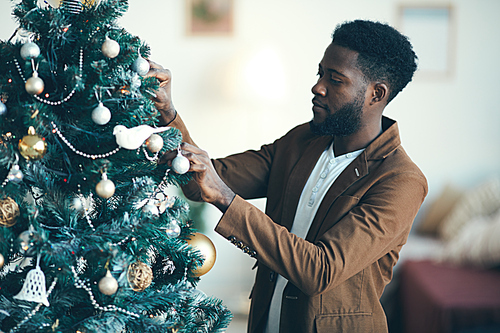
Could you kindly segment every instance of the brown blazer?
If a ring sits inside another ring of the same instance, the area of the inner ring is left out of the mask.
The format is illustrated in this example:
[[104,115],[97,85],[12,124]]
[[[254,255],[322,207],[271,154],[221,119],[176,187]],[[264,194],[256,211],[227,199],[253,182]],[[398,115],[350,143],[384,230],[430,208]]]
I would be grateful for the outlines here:
[[[383,117],[383,134],[376,139],[347,167],[330,188],[320,206],[305,240],[289,233],[302,190],[320,155],[332,142],[332,137],[312,135],[307,124],[300,125],[272,144],[263,146],[259,151],[249,151],[213,161],[217,171],[222,179],[237,195],[214,230],[257,259],[258,269],[253,289],[248,331],[252,333],[262,332],[265,325],[277,274],[281,274],[289,281],[284,291],[279,332],[387,332],[386,318],[379,300],[385,287],[392,277],[392,270],[406,241],[414,219],[427,193],[427,180],[401,147],[396,121]],[[266,214],[243,199],[267,197]],[[200,200],[196,184],[191,183],[182,188],[189,199]],[[181,119],[177,118],[171,125],[181,129],[185,141],[193,143]]]

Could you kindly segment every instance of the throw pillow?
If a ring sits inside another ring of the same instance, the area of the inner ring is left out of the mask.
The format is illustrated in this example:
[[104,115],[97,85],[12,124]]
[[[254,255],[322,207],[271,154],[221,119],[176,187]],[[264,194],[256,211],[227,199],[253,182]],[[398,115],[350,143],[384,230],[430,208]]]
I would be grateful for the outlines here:
[[460,265],[466,265],[487,268],[497,267],[500,263],[500,210],[492,216],[483,216],[474,218],[465,225],[456,236],[446,243],[440,259],[449,263]]
[[437,236],[442,223],[448,214],[452,211],[454,206],[459,200],[463,193],[463,191],[450,184],[444,185],[444,187],[439,196],[432,202],[427,211],[423,214],[423,218],[416,227],[417,232],[428,235]]
[[439,226],[439,233],[442,239],[449,240],[456,236],[467,223],[473,223],[472,220],[476,217],[487,216],[492,214],[500,208],[500,179],[495,177],[489,180],[470,191],[463,194],[459,200],[454,206],[452,211],[448,214]]

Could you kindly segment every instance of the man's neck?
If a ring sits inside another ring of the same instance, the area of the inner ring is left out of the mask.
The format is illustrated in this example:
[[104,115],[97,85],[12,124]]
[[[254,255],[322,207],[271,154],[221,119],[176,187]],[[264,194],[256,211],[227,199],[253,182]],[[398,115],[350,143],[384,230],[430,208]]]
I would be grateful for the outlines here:
[[381,121],[378,126],[373,126],[373,128],[368,128],[366,127],[362,128],[355,133],[349,136],[344,136],[340,137],[336,136],[334,138],[334,144],[333,148],[334,150],[335,156],[339,156],[365,148],[380,135],[383,131]]

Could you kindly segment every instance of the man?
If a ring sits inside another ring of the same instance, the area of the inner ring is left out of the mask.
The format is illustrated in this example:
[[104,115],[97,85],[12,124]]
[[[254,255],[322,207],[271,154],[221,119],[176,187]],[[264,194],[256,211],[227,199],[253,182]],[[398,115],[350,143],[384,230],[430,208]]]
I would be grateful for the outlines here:
[[[379,300],[386,284],[392,279],[392,269],[411,229],[412,222],[427,193],[426,178],[401,147],[397,123],[381,115],[385,107],[410,81],[416,68],[416,56],[408,39],[386,24],[357,20],[338,25],[319,65],[318,80],[313,87],[313,118],[310,123],[297,126],[283,137],[257,151],[249,151],[212,161],[206,152],[196,147],[170,100],[170,73],[154,63],[150,73],[161,81],[156,102],[164,123],[179,128],[183,135],[182,153],[190,160],[193,180],[182,189],[188,198],[207,201],[219,208],[224,213],[215,230],[257,260],[258,269],[254,286],[248,328],[249,332],[387,332],[386,318]],[[262,212],[243,199],[267,197],[266,213]],[[176,153],[168,153],[161,160],[170,161]]]

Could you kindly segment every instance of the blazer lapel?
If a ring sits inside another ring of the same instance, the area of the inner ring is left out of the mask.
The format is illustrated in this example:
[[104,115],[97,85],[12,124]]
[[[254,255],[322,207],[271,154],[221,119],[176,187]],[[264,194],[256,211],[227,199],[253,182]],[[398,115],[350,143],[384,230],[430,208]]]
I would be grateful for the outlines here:
[[290,231],[296,213],[296,209],[302,192],[305,185],[320,156],[332,141],[332,137],[328,136],[323,136],[313,140],[312,140],[291,172],[284,194],[283,207],[291,207],[288,209],[283,209],[280,223]]

